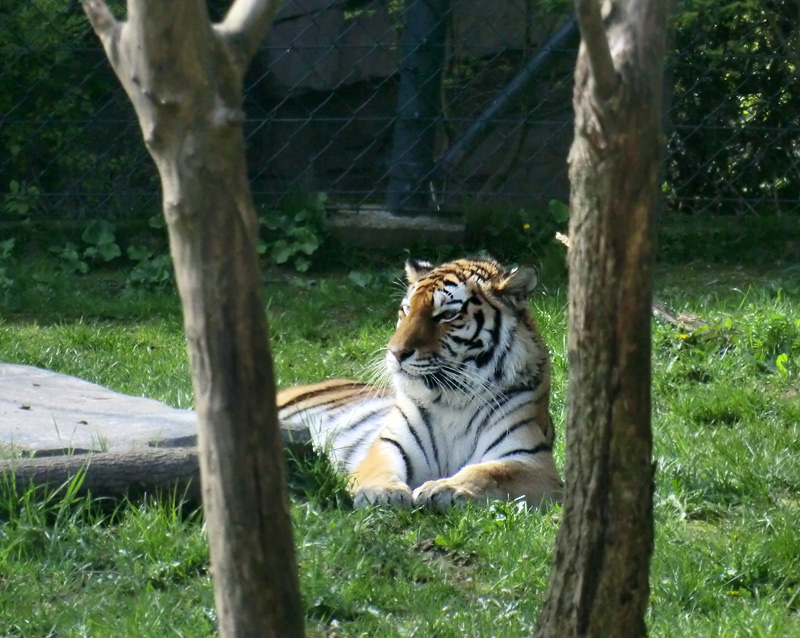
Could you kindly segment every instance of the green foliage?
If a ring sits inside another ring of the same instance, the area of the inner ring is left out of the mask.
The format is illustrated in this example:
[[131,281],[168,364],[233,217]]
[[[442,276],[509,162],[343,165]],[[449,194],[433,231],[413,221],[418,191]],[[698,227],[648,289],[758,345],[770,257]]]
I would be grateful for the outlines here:
[[25,218],[35,210],[39,198],[40,192],[38,187],[12,180],[9,185],[9,189],[3,198],[3,210],[10,216],[15,216],[19,218]]
[[120,248],[116,242],[114,227],[110,222],[103,220],[96,220],[90,223],[82,235],[82,239],[88,246],[84,251],[83,256],[87,259],[108,262],[119,257],[122,253]]
[[449,525],[433,539],[436,546],[450,549],[451,550],[460,550],[466,547],[473,536],[475,531],[469,517],[459,517],[454,525]]
[[753,373],[778,374],[786,378],[800,376],[800,318],[794,319],[777,310],[764,311],[763,307],[752,308],[735,318],[730,316],[712,320],[687,333],[683,333],[673,328],[662,328],[656,343],[661,345],[671,358],[671,366],[686,367],[697,370],[693,365],[706,361],[708,357],[736,357],[742,365],[752,369]]
[[266,211],[259,218],[260,223],[265,229],[263,241],[259,245],[259,253],[265,255],[271,263],[278,265],[290,264],[299,272],[306,272],[311,265],[311,258],[321,245],[324,239],[324,227],[326,194],[322,193],[313,193],[307,194],[298,192],[289,195],[283,201],[280,209]]
[[0,291],[7,291],[13,285],[14,281],[10,274],[7,266],[7,262],[10,261],[15,242],[15,238],[11,238],[0,242]]
[[173,280],[173,270],[171,258],[168,253],[155,254],[151,249],[141,245],[133,245],[128,247],[127,252],[128,258],[136,264],[129,275],[129,283],[151,287],[160,287],[170,285]]
[[89,224],[80,237],[86,246],[78,246],[72,242],[66,242],[62,247],[51,247],[50,251],[58,257],[64,269],[70,272],[78,274],[87,274],[91,263],[107,263],[121,256],[122,252],[116,240],[113,224],[105,220],[95,220]]
[[[172,285],[174,278],[173,266],[170,254],[163,243],[158,243],[159,250],[155,250],[147,246],[139,244],[128,245],[127,254],[128,258],[135,264],[128,277],[128,283],[137,286],[142,286],[152,288],[162,288]],[[161,213],[150,217],[147,224],[151,229],[162,230],[166,227],[166,221]]]
[[672,264],[684,264],[696,260],[707,264],[730,263],[739,265],[790,266],[800,263],[800,236],[797,218],[792,216],[758,216],[718,217],[670,215],[662,219],[659,229],[657,257],[660,261]]
[[[94,220],[88,224],[81,235],[81,244],[69,241],[59,246],[50,247],[50,252],[57,257],[62,269],[70,273],[85,275],[95,266],[116,262],[124,254],[117,241],[115,225],[107,220]],[[143,244],[129,244],[125,252],[129,261],[134,263],[127,276],[127,285],[158,288],[171,285],[173,281],[173,269],[170,255],[163,244],[158,251]],[[154,216],[148,225],[153,228],[162,228],[164,224],[162,216]],[[158,241],[151,241],[150,245],[159,245]]]
[[85,515],[90,514],[91,502],[77,495],[84,478],[84,472],[78,472],[74,477],[55,490],[32,487],[22,490],[10,476],[4,474],[0,480],[0,519],[4,524],[2,539],[14,535],[14,542],[4,547],[0,553],[3,558],[16,557],[31,557],[41,553],[47,554],[54,550],[57,551],[58,543],[63,534],[80,522]]
[[89,266],[82,258],[82,252],[80,248],[72,242],[66,242],[62,247],[51,247],[50,252],[54,254],[59,260],[63,269],[68,272],[78,274],[86,274],[89,270]]
[[498,210],[497,207],[475,204],[465,209],[465,219],[467,243],[471,248],[484,248],[491,245],[492,254],[502,259],[514,259],[524,255],[527,259],[532,256],[541,257],[545,247],[553,243],[556,232],[566,232],[566,225],[569,215],[569,208],[566,203],[555,200],[550,200],[547,213],[521,208],[515,210],[506,208]]
[[291,493],[309,500],[319,507],[352,507],[352,499],[348,491],[349,479],[337,471],[330,461],[330,457],[308,446],[289,445],[286,451],[288,469],[287,476],[288,487]]
[[[795,137],[787,132],[787,125],[797,126],[790,114],[800,112],[800,92],[797,81],[796,53],[800,44],[800,4],[786,0],[763,2],[748,0],[720,3],[710,0],[684,0],[674,18],[675,50],[670,71],[674,84],[672,101],[667,178],[669,200],[677,196],[677,210],[690,213],[705,211],[728,215],[737,214],[797,212],[800,195],[797,178],[798,161]],[[730,202],[741,202],[743,198],[764,202],[743,210]]]
[[[212,612],[213,598],[208,572],[208,551],[200,514],[185,513],[181,500],[173,496],[161,501],[151,498],[140,504],[127,503],[110,510],[76,494],[82,479],[81,474],[55,491],[21,489],[6,478],[0,486],[0,569],[4,575],[0,591],[0,626],[7,637],[48,636],[58,635],[73,638],[89,635],[101,637],[122,636],[162,637],[167,635],[216,636]],[[187,595],[193,604],[186,604]]]
[[[10,186],[3,198],[3,209],[23,218],[33,213],[63,216],[65,204],[73,218],[102,214],[130,213],[130,199],[107,196],[122,189],[156,189],[155,172],[138,135],[129,127],[120,127],[118,122],[132,118],[130,106],[110,68],[83,14],[75,4],[54,0],[31,0],[21,3],[6,3],[0,14],[0,48],[3,52],[3,64],[0,70],[0,110],[7,123],[0,130],[0,184]],[[43,204],[42,193],[58,194],[57,204]]]

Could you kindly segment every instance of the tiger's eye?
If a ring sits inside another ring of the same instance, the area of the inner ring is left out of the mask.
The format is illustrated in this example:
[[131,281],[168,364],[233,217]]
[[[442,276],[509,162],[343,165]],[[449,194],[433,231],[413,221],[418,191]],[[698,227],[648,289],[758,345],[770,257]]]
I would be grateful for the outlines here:
[[453,320],[459,316],[460,312],[457,310],[446,310],[436,315],[435,320],[441,322],[448,322]]

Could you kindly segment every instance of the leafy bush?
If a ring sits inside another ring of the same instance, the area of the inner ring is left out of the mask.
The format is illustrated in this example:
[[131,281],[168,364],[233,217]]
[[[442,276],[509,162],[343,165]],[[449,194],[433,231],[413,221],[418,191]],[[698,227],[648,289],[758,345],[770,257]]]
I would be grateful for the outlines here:
[[279,265],[291,263],[296,270],[302,272],[307,271],[311,264],[310,258],[322,244],[324,237],[324,227],[326,194],[322,193],[298,193],[291,194],[285,198],[280,209],[266,211],[259,218],[260,224],[265,228],[264,239],[259,245],[259,252],[267,256],[270,262]]
[[32,186],[12,180],[9,185],[8,193],[3,198],[3,209],[10,217],[25,218],[27,215],[35,210],[40,193],[39,189],[35,186]]
[[9,261],[16,241],[12,238],[4,241],[0,242],[0,291],[8,290],[13,285],[14,281],[8,273],[8,269],[5,263]]
[[89,224],[80,237],[86,246],[79,246],[69,241],[61,247],[51,247],[50,251],[59,257],[65,270],[79,274],[87,274],[90,263],[107,263],[121,256],[122,252],[116,240],[113,224],[105,220],[95,220]]
[[[0,130],[0,188],[8,190],[1,197],[3,211],[24,218],[34,212],[63,215],[65,207],[70,217],[113,216],[118,207],[129,207],[131,198],[108,197],[120,190],[121,182],[153,193],[156,188],[152,164],[141,160],[146,156],[128,104],[83,13],[75,4],[54,0],[32,0],[22,3],[8,3],[0,13],[0,48],[3,52],[3,62],[0,66],[0,110],[6,123]],[[130,122],[121,128],[119,121]]]
[[128,278],[129,283],[151,287],[160,287],[170,284],[173,280],[173,270],[171,258],[168,252],[157,253],[143,245],[133,245],[128,247],[127,254],[130,260],[136,263]]
[[797,179],[798,168],[797,119],[793,114],[800,112],[800,90],[797,83],[796,52],[800,46],[800,5],[784,0],[769,2],[747,0],[719,3],[714,0],[685,0],[674,18],[675,52],[670,68],[674,84],[667,170],[668,199],[678,211],[729,214],[800,211],[800,186]]
[[[468,247],[473,250],[491,248],[492,255],[500,259],[509,260],[520,258],[530,259],[532,255],[537,257],[539,262],[544,260],[543,248],[553,243],[556,232],[566,232],[569,209],[566,203],[556,200],[550,200],[547,213],[521,208],[514,210],[502,209],[492,206],[472,205],[465,210],[466,237]],[[558,255],[563,258],[563,248],[559,248]]]

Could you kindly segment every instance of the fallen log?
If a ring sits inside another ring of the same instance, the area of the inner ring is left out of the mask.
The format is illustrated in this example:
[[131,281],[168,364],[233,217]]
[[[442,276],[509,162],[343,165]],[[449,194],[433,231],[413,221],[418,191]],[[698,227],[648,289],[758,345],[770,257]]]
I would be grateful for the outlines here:
[[200,505],[201,501],[198,456],[195,448],[144,448],[123,452],[104,452],[58,456],[18,458],[0,461],[0,473],[5,483],[12,482],[20,492],[32,486],[55,491],[79,477],[78,495],[90,493],[93,497],[120,498],[136,498],[146,495],[173,492],[188,504]]
[[[185,447],[144,447],[122,452],[96,452],[35,457],[26,456],[0,460],[0,475],[5,483],[13,482],[19,492],[32,487],[56,490],[80,477],[77,493],[81,495],[90,494],[94,497],[118,499],[123,498],[136,499],[146,495],[173,493],[188,506],[201,506],[199,463],[196,447],[192,445]],[[291,429],[280,429],[284,446],[299,455],[307,453],[311,448],[308,428],[294,425]]]

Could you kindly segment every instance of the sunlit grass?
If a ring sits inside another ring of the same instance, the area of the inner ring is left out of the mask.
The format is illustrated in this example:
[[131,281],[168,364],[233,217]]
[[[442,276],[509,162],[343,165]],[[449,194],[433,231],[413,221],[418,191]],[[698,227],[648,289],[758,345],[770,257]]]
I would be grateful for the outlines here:
[[[796,269],[768,272],[717,268],[660,270],[656,294],[675,311],[700,315],[708,326],[691,331],[654,323],[653,453],[658,463],[655,500],[656,545],[651,574],[650,634],[654,636],[800,636],[800,309],[800,282]],[[439,515],[426,512],[351,511],[340,481],[321,458],[289,460],[296,542],[309,636],[527,636],[534,627],[550,571],[560,510],[528,511],[511,504]],[[203,636],[216,634],[202,517],[185,513],[175,502],[124,503],[111,510],[61,494],[50,498],[0,489],[0,636]],[[39,268],[36,280],[0,308],[0,359],[73,374],[130,394],[149,396],[174,405],[190,406],[192,394],[178,304],[174,291],[143,292],[118,283],[112,272],[78,279]],[[334,376],[369,379],[369,363],[381,355],[395,324],[399,267],[303,277],[270,272],[266,295],[278,385],[283,386]],[[560,433],[556,454],[562,468],[567,359],[564,285],[550,282],[531,301],[553,359],[553,415]]]

